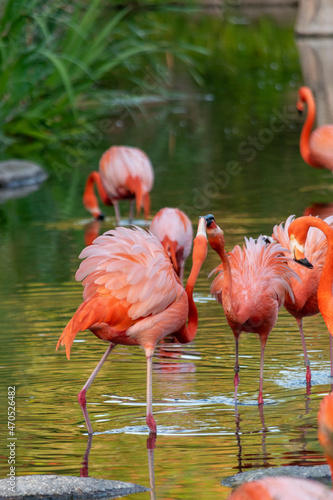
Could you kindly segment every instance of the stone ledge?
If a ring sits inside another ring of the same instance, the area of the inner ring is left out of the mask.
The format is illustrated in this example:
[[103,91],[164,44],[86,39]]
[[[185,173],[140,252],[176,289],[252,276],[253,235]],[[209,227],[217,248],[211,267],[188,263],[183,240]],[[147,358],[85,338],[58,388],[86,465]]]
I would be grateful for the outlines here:
[[[0,498],[8,500],[83,500],[105,498],[112,499],[131,494],[149,491],[149,489],[139,485],[120,481],[106,480],[87,477],[48,475],[32,475],[28,476],[17,476],[13,482],[10,478],[0,480]],[[14,484],[10,490],[12,484]]]
[[13,160],[0,161],[0,188],[17,188],[30,185],[38,184],[44,181],[48,176],[45,170],[41,167],[33,162],[23,160],[11,159]]

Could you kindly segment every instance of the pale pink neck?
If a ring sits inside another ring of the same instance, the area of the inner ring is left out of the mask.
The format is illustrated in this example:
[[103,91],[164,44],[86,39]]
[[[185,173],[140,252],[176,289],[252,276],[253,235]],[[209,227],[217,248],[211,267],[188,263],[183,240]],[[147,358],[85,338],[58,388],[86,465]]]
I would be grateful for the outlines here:
[[[196,334],[198,325],[198,316],[197,309],[195,303],[193,299],[193,295],[194,287],[196,282],[202,265],[205,259],[205,252],[203,252],[201,257],[197,258],[193,258],[193,263],[190,275],[187,282],[185,290],[188,298],[189,311],[188,316],[188,320],[187,327],[185,324],[181,332],[177,333],[176,337],[181,343],[185,343],[189,342],[193,340]],[[197,243],[195,241],[194,245]]]

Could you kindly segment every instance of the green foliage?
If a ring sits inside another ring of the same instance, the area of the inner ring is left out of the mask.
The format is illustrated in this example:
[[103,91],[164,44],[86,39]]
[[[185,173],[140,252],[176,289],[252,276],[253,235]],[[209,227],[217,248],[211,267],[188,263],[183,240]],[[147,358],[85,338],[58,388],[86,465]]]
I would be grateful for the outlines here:
[[83,129],[88,130],[90,120],[107,113],[106,106],[111,110],[116,96],[126,88],[128,97],[135,85],[137,99],[137,87],[147,94],[142,85],[147,67],[154,76],[155,85],[150,85],[149,91],[157,94],[165,85],[159,75],[165,68],[165,52],[172,52],[174,44],[166,41],[166,28],[162,21],[157,23],[142,19],[139,25],[134,21],[135,13],[132,6],[110,9],[104,0],[70,4],[61,0],[54,1],[30,0],[7,0],[2,10],[0,21],[0,92],[3,97],[0,107],[0,140],[5,146],[15,139],[26,138],[35,139],[52,145],[77,136]]

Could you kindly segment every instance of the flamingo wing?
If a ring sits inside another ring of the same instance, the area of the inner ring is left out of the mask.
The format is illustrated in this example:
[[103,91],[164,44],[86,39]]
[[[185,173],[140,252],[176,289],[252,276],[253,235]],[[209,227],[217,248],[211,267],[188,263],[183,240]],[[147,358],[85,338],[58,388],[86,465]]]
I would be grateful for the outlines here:
[[175,274],[170,261],[167,257],[161,244],[153,235],[136,226],[134,229],[122,228],[111,230],[98,237],[93,244],[87,247],[81,252],[80,257],[86,259],[81,263],[76,275],[76,280],[83,280],[84,292],[84,301],[66,327],[58,342],[58,346],[65,344],[68,358],[70,349],[77,332],[82,331],[93,326],[107,324],[114,333],[119,332],[123,334],[144,318],[158,317],[162,313],[174,302],[178,302],[184,291]]

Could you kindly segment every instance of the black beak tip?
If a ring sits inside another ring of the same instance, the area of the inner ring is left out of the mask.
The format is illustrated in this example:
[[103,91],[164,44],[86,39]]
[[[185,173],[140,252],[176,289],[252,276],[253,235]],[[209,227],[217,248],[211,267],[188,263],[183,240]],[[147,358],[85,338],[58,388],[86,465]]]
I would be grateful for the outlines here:
[[300,117],[302,115],[303,111],[297,108],[298,114]]
[[212,214],[207,214],[204,218],[206,222],[207,227],[210,227],[211,223],[216,220]]
[[313,265],[305,258],[303,259],[301,259],[297,260],[298,263],[310,269],[314,268],[313,267]]
[[105,219],[105,215],[102,213],[100,213],[96,218],[96,220],[104,220]]

